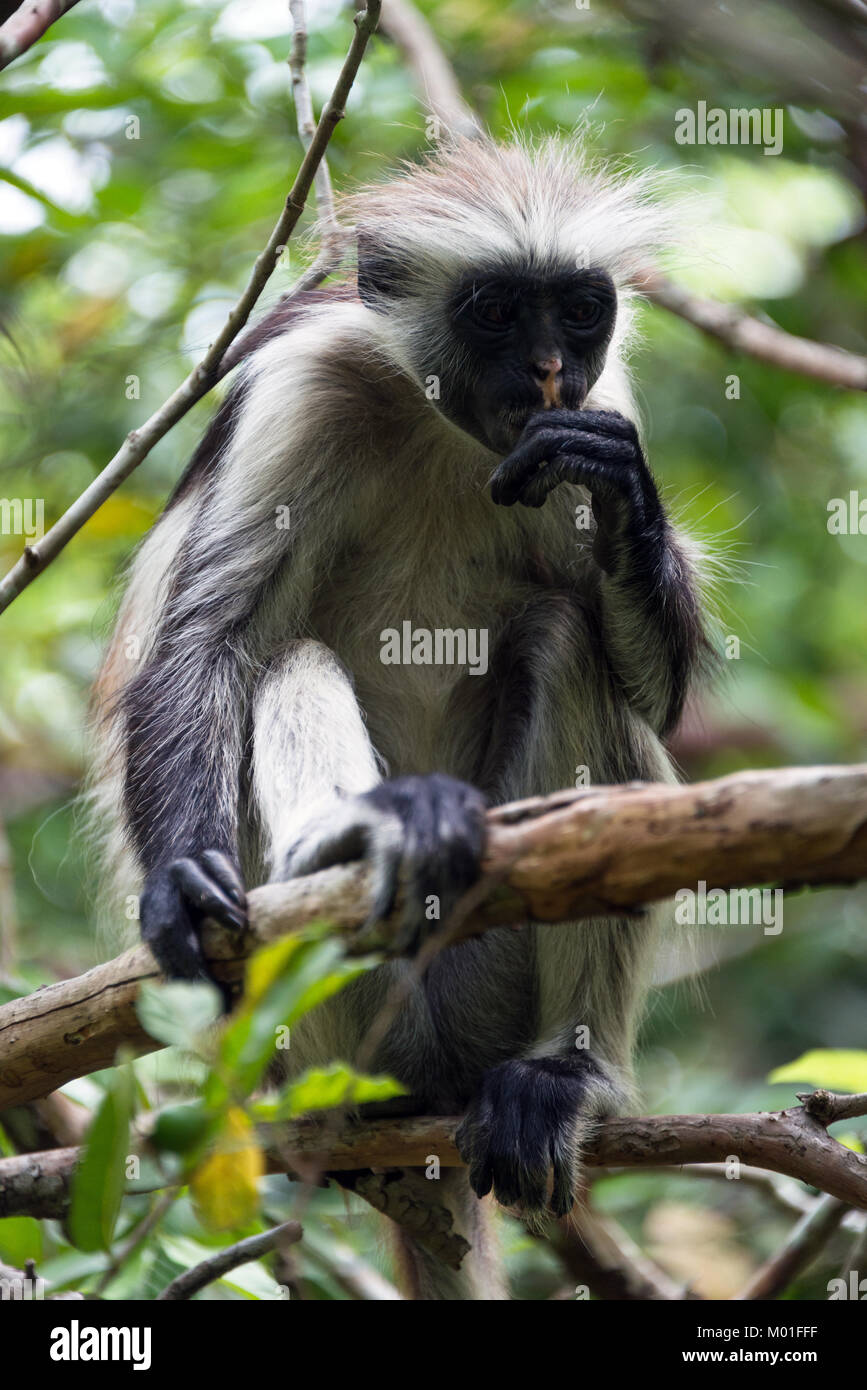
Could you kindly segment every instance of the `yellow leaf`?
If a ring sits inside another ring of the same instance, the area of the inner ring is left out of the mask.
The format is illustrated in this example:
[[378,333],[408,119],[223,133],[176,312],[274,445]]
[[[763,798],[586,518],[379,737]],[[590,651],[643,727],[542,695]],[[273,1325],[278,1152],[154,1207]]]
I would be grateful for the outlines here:
[[202,1220],[215,1230],[246,1226],[257,1214],[259,1206],[258,1183],[265,1170],[263,1153],[256,1139],[253,1127],[245,1112],[238,1107],[228,1111],[222,1129],[217,1137],[214,1150],[197,1166],[191,1181],[191,1189]]
[[867,1089],[867,1051],[839,1049],[810,1050],[796,1060],[775,1069],[767,1079],[773,1083],[803,1083],[809,1086],[826,1088],[833,1091],[857,1093]]

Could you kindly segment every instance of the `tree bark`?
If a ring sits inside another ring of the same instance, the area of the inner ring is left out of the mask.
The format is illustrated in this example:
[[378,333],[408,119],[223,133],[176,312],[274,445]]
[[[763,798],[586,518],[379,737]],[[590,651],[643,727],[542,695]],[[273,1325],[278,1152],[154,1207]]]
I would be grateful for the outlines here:
[[[675,1115],[613,1118],[601,1122],[583,1151],[587,1167],[636,1168],[736,1161],[801,1180],[856,1208],[867,1209],[867,1157],[840,1144],[804,1104],[780,1112],[719,1115]],[[442,1167],[463,1166],[454,1139],[461,1116],[424,1116],[345,1123],[334,1131],[326,1120],[306,1119],[265,1129],[269,1171],[297,1174],[300,1168],[321,1173],[356,1172],[369,1169],[424,1168],[434,1155]],[[81,1150],[68,1148],[0,1159],[0,1218],[21,1214],[60,1218],[67,1208],[70,1180]],[[867,1113],[867,1098],[861,1097],[860,1110]]]
[[[448,945],[497,925],[564,921],[640,911],[642,905],[705,882],[708,889],[763,883],[795,887],[855,881],[867,875],[867,765],[747,772],[696,785],[638,784],[571,791],[503,806],[488,813],[488,836],[482,878],[443,935]],[[141,981],[160,977],[148,948],[140,946],[80,977],[54,984],[0,1008],[0,1109],[46,1095],[70,1079],[113,1064],[119,1047],[148,1052],[158,1046],[138,1023],[134,1005]],[[370,907],[370,887],[365,866],[351,863],[291,882],[255,888],[248,896],[249,930],[237,936],[208,923],[204,932],[205,951],[216,977],[230,982],[241,977],[245,959],[255,947],[319,918],[332,922],[353,953],[388,947],[389,922],[364,927]]]

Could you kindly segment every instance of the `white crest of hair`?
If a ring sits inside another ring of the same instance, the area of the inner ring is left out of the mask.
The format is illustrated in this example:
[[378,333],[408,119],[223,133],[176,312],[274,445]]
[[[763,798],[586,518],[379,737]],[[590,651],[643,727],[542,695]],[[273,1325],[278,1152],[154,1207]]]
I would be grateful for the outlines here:
[[671,201],[658,201],[663,177],[654,171],[616,173],[589,158],[580,141],[551,137],[536,141],[519,138],[504,146],[489,140],[464,139],[432,152],[421,164],[405,164],[402,175],[364,188],[344,201],[360,230],[371,232],[386,250],[392,248],[414,264],[418,284],[448,281],[470,248],[481,248],[487,258],[499,258],[507,268],[517,263],[570,269],[586,265],[605,268],[619,286],[646,267],[649,259],[669,248],[676,237],[677,218]]

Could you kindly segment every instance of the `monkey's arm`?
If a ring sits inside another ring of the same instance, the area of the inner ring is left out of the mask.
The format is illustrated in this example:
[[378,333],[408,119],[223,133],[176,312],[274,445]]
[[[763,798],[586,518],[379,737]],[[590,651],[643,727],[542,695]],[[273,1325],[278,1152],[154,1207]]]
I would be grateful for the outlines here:
[[125,820],[144,878],[140,909],[142,934],[169,975],[194,979],[204,973],[195,927],[204,914],[237,926],[244,924],[244,893],[238,871],[238,801],[251,683],[250,613],[257,603],[259,583],[234,591],[225,584],[229,555],[218,537],[211,536],[209,546],[202,527],[176,562],[173,582],[149,659],[124,692],[122,709],[125,732]]
[[599,566],[599,605],[606,655],[628,701],[657,734],[665,735],[677,724],[691,680],[709,650],[704,631],[695,572],[686,546],[667,518],[632,422],[612,411],[551,411],[532,417],[514,451],[498,468],[491,483],[494,502],[541,507],[550,491],[563,481],[588,487],[597,526],[593,552]]
[[314,518],[340,494],[316,440],[316,421],[293,409],[292,384],[302,394],[308,384],[302,370],[288,384],[277,344],[268,363],[254,366],[245,385],[244,403],[223,448],[199,483],[189,526],[179,540],[163,586],[159,611],[151,615],[154,634],[144,665],[123,691],[120,712],[124,738],[124,816],[126,832],[145,876],[140,908],[142,934],[169,975],[194,978],[204,972],[195,928],[204,914],[238,925],[244,921],[244,893],[239,874],[239,805],[253,693],[275,639],[272,630],[277,614],[285,632],[298,631],[305,618],[323,544],[334,540],[336,521],[324,542]]

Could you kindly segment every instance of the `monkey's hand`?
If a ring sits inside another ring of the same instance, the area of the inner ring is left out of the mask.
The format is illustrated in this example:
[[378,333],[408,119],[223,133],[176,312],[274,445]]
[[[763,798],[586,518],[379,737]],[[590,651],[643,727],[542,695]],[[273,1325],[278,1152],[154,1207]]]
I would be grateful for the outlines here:
[[247,923],[245,889],[235,866],[225,854],[209,849],[194,858],[180,858],[153,871],[147,876],[140,900],[140,922],[142,939],[148,945],[164,973],[174,979],[200,980],[211,978],[201,948],[198,930],[204,918],[212,918],[231,928],[243,929]]
[[586,486],[590,492],[597,531],[594,553],[599,564],[612,574],[624,544],[639,542],[644,548],[663,539],[666,518],[652,476],[645,460],[634,424],[617,412],[552,410],[534,415],[526,425],[514,450],[496,469],[490,482],[493,502],[510,507],[516,502],[529,507],[542,507],[549,493],[562,482]]
[[[607,1089],[597,1066],[587,1057],[545,1057],[503,1062],[484,1074],[479,1092],[458,1129],[455,1139],[462,1158],[468,1164],[470,1185],[480,1198],[492,1190],[499,1204],[517,1208],[525,1215],[541,1215],[547,1210],[564,1217],[573,1205],[580,1166],[580,1140],[589,1126],[590,1114],[599,1114],[598,1095],[591,1096],[599,1082]],[[553,1169],[553,1187],[548,1197],[548,1177]]]
[[[460,897],[478,879],[484,838],[485,799],[475,788],[445,775],[409,776],[384,781],[369,791],[336,804],[309,823],[287,853],[280,877],[293,878],[336,864],[364,858],[372,866],[373,898],[369,923],[388,917],[395,905],[399,887],[403,889],[402,909],[391,949],[397,954],[411,954],[420,947],[424,935],[443,923]],[[432,897],[437,911],[430,912]]]

